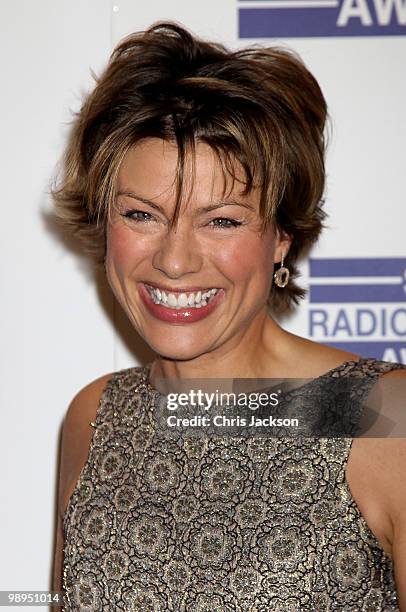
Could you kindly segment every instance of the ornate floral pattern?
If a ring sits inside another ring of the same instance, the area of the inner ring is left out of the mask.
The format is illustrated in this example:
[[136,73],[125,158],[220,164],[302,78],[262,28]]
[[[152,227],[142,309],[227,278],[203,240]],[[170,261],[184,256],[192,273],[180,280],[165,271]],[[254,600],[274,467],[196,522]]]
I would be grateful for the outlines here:
[[[161,397],[148,381],[149,370],[148,366],[118,371],[112,376],[100,401],[88,458],[69,503],[64,520],[65,541],[63,582],[64,610],[86,612],[140,611],[145,612],[329,612],[398,611],[392,563],[365,522],[351,494],[345,478],[345,470],[352,442],[352,438],[279,438],[255,437],[240,439],[185,435],[176,440],[164,435],[155,424],[154,409]],[[387,370],[405,367],[372,359],[346,362],[323,376],[339,379],[354,376],[369,385]],[[316,379],[292,396],[292,400],[308,407],[318,392]],[[340,401],[341,410],[353,411],[358,398],[350,397],[347,403]]]

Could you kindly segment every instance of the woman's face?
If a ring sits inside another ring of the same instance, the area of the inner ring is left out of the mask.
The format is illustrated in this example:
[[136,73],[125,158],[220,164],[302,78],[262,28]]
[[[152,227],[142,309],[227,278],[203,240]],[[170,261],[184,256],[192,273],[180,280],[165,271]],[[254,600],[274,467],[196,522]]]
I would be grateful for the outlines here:
[[[118,177],[116,202],[107,231],[106,273],[111,287],[135,328],[155,352],[163,357],[180,360],[189,360],[217,350],[222,355],[249,336],[248,330],[266,315],[266,301],[271,287],[274,262],[280,261],[281,251],[287,252],[288,242],[283,243],[276,237],[271,224],[264,234],[260,235],[259,191],[255,190],[245,197],[241,192],[244,178],[243,170],[235,165],[237,180],[230,192],[231,182],[224,191],[224,175],[210,146],[200,143],[196,147],[194,179],[186,190],[177,225],[169,231],[169,222],[175,206],[176,196],[175,180],[177,163],[177,146],[160,139],[147,139],[130,150],[124,158]],[[186,165],[186,183],[190,175],[189,158]]]

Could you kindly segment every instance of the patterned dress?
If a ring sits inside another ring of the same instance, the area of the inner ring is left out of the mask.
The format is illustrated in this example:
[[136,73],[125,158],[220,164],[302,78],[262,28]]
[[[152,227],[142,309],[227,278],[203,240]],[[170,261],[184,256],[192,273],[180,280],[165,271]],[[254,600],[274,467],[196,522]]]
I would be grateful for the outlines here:
[[[112,375],[100,400],[88,456],[68,505],[64,520],[63,594],[65,611],[97,612],[128,611],[157,612],[247,612],[398,611],[393,565],[363,518],[346,482],[345,471],[353,438],[349,437],[219,437],[172,439],[158,433],[154,412],[160,393],[149,384],[150,365],[120,370]],[[302,388],[308,401],[321,381],[354,378],[371,385],[385,372],[406,367],[370,358],[345,362]],[[359,420],[357,398],[350,398],[346,405]]]

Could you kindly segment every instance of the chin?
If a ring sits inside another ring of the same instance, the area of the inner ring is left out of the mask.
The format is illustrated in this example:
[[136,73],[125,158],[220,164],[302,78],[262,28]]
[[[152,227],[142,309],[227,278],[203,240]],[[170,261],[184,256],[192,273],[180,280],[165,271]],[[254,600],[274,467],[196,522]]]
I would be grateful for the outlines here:
[[209,348],[198,342],[187,342],[185,338],[181,340],[174,338],[172,342],[167,336],[167,338],[154,341],[154,339],[144,337],[151,349],[162,358],[178,361],[186,361],[194,359],[209,351]]

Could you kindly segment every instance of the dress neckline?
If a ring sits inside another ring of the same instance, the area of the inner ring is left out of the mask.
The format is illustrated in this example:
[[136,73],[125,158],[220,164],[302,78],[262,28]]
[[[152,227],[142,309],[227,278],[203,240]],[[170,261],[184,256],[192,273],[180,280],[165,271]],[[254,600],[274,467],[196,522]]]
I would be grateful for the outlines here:
[[[343,362],[332,368],[320,375],[316,377],[309,377],[309,382],[303,385],[303,387],[316,381],[327,378],[344,369],[346,369],[349,365],[351,369],[359,365],[371,358],[367,358],[361,356],[357,359],[350,359]],[[162,395],[160,391],[154,387],[150,381],[150,373],[153,363],[152,361],[141,367],[141,371],[142,379],[144,384],[151,393]],[[304,381],[308,379],[303,378]]]

